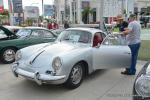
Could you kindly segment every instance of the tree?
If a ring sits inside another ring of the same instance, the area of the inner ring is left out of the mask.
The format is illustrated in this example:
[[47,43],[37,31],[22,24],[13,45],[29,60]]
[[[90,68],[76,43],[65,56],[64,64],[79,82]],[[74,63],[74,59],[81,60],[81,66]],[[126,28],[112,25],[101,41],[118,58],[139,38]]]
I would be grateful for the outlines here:
[[39,16],[38,20],[40,21],[38,22],[42,22],[43,20],[43,16]]
[[5,20],[9,20],[9,11],[5,9],[4,8],[4,12],[0,13],[0,22],[2,25],[2,21]]
[[89,22],[89,15],[92,14],[93,14],[93,9],[89,8],[91,7],[86,7],[82,12],[82,21],[86,24],[90,23]]

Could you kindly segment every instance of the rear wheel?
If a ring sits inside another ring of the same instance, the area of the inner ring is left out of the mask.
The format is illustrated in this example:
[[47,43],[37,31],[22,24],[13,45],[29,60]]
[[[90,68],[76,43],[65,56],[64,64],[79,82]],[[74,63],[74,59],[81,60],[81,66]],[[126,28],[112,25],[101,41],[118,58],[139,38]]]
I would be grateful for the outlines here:
[[65,82],[65,87],[69,88],[70,89],[74,89],[78,87],[79,87],[82,82],[84,74],[84,70],[83,65],[82,63],[79,63],[77,64],[73,67],[71,71],[68,79],[66,83]]
[[2,50],[1,55],[1,61],[6,64],[7,64],[11,63],[15,61],[15,55],[17,50],[13,48],[6,48]]

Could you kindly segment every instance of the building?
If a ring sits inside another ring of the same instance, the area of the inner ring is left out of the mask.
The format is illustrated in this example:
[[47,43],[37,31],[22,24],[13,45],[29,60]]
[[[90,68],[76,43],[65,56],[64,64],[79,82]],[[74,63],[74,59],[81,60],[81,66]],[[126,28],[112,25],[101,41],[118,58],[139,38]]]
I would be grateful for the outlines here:
[[[100,5],[101,1],[102,0],[55,0],[54,3],[54,4],[56,8],[56,18],[59,23],[63,23],[64,20],[71,21],[69,22],[75,23],[82,24],[80,23],[85,23],[84,19],[87,17],[88,23],[95,23],[101,21],[99,20],[101,15],[100,11],[101,7]],[[134,0],[104,0],[104,6],[103,11],[104,15],[103,16],[108,24],[109,23],[113,20],[113,18],[119,14],[123,14],[122,13],[126,15],[126,17],[130,15],[129,14],[134,12]],[[87,16],[83,16],[85,12],[88,12]],[[87,9],[88,8],[90,9]]]
[[[31,25],[35,24],[34,25],[34,26],[38,26],[38,24],[39,20],[38,22],[39,16],[39,8],[35,6],[25,6],[24,9],[24,21],[29,23],[26,24]],[[30,21],[31,21],[31,22],[30,23]]]
[[144,11],[146,9],[144,8],[150,7],[150,0],[136,0],[135,5],[134,3],[135,9],[135,11],[140,12]]
[[56,0],[54,1],[55,9],[55,17],[58,23],[63,23],[64,18],[64,14],[65,8],[64,9],[65,1],[66,0]]

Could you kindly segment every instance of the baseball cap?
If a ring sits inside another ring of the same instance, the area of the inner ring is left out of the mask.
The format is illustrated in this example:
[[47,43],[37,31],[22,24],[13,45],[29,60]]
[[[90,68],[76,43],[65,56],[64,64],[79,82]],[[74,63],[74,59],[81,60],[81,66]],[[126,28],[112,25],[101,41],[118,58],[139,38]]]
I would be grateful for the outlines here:
[[122,15],[120,14],[118,15],[117,16],[117,20],[123,20],[124,19]]

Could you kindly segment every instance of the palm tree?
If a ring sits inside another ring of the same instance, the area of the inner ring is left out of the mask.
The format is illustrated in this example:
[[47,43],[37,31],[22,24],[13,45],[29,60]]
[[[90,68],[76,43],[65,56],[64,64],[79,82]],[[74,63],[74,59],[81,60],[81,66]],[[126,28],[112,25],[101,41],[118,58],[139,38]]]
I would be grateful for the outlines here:
[[89,15],[91,14],[92,16],[93,12],[93,9],[89,8],[91,7],[86,7],[82,12],[82,21],[86,24],[90,23],[89,22]]

